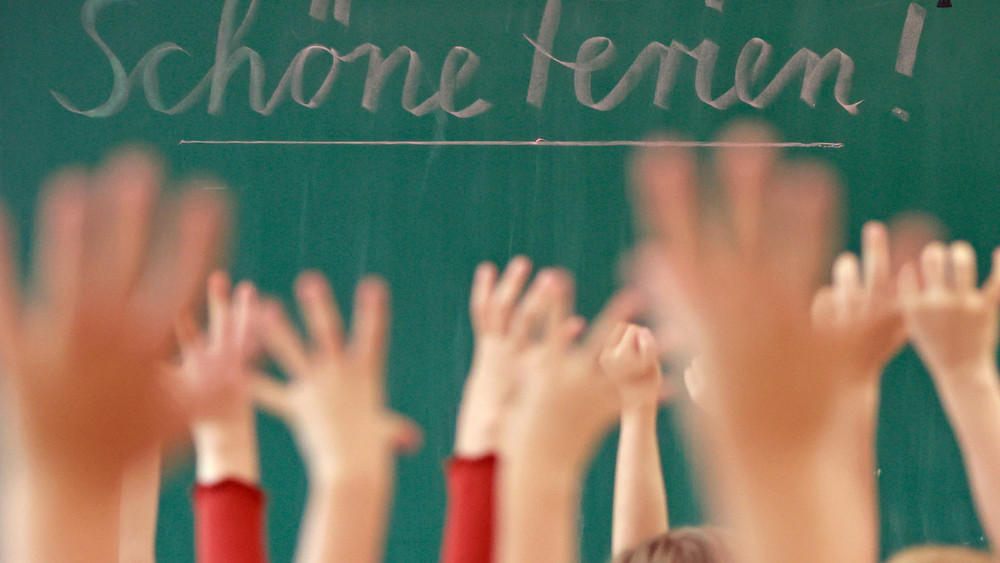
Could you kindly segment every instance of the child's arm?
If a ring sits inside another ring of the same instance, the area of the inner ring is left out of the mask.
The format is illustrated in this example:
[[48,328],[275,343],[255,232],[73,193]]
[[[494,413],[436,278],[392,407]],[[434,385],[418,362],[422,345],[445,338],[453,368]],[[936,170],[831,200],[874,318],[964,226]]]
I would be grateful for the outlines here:
[[924,250],[921,260],[922,284],[913,265],[906,265],[900,275],[899,288],[905,320],[914,346],[929,370],[962,452],[971,488],[981,523],[992,546],[1000,546],[1000,376],[997,372],[998,310],[1000,306],[1000,251],[994,252],[992,273],[981,289],[977,289],[976,258],[971,245],[958,241],[947,248],[942,243],[933,243]]
[[505,562],[567,562],[576,560],[578,543],[576,521],[579,505],[580,484],[594,448],[618,414],[619,399],[613,383],[603,373],[598,363],[600,352],[618,325],[627,320],[636,306],[632,295],[621,295],[607,305],[582,344],[575,341],[583,322],[572,316],[571,282],[564,275],[536,281],[525,296],[512,328],[519,339],[532,343],[518,356],[518,365],[523,381],[504,430],[500,491],[498,559]]
[[256,426],[249,374],[255,350],[251,325],[256,306],[256,292],[252,284],[245,282],[238,285],[230,298],[231,284],[225,272],[217,271],[210,275],[207,283],[208,311],[208,328],[202,335],[191,318],[178,321],[178,338],[181,348],[180,376],[203,397],[190,422],[196,457],[196,483],[194,495],[196,555],[199,561],[207,563],[239,560],[249,562],[266,560],[264,536],[264,498],[260,489],[259,460]]
[[380,561],[394,473],[394,450],[399,445],[414,447],[419,435],[412,423],[386,410],[383,375],[388,333],[388,293],[383,281],[372,278],[361,281],[356,291],[351,338],[346,339],[330,286],[320,274],[301,274],[296,284],[296,294],[310,334],[310,344],[305,344],[277,302],[264,303],[265,345],[274,359],[290,377],[290,383],[283,389],[276,381],[260,381],[263,403],[283,413],[295,436],[306,466],[310,485],[296,559],[301,562],[352,561]]
[[161,452],[157,446],[145,455],[137,459],[126,468],[121,488],[120,540],[119,563],[155,563],[156,528],[159,505]]
[[160,233],[177,233],[170,238],[151,231],[161,177],[158,167],[145,155],[133,152],[116,156],[97,173],[65,172],[55,179],[45,195],[39,217],[31,291],[20,293],[7,239],[0,261],[0,354],[16,407],[14,427],[26,470],[21,485],[24,492],[23,533],[11,561],[113,561],[119,557],[120,490],[126,467],[162,443],[174,440],[183,429],[184,414],[162,369],[171,349],[173,321],[180,311],[190,308],[214,255],[222,228],[222,207],[207,190],[190,190]]
[[448,503],[443,535],[441,560],[446,563],[491,561],[493,555],[496,456],[503,420],[515,390],[516,376],[511,361],[516,349],[510,330],[511,317],[531,270],[530,261],[519,256],[512,259],[502,276],[498,277],[494,264],[484,263],[477,268],[470,297],[470,312],[475,338],[472,365],[464,387],[457,423],[454,457],[447,462]]
[[871,534],[867,541],[872,550],[867,559],[876,558],[878,526],[875,474],[875,438],[881,376],[887,363],[899,352],[905,342],[905,330],[896,295],[896,284],[890,258],[889,234],[883,223],[871,222],[863,227],[861,257],[845,252],[835,261],[832,272],[832,285],[821,289],[816,293],[812,308],[814,325],[819,333],[835,344],[842,357],[840,377],[845,385],[835,403],[830,435],[831,444],[839,444],[845,459],[850,459],[860,481],[866,482],[865,522],[857,528]]
[[629,324],[619,340],[608,342],[600,357],[600,363],[605,372],[617,386],[622,403],[615,481],[612,538],[612,555],[617,555],[667,531],[668,527],[668,507],[660,457],[656,423],[662,379],[657,347],[654,337],[648,329]]

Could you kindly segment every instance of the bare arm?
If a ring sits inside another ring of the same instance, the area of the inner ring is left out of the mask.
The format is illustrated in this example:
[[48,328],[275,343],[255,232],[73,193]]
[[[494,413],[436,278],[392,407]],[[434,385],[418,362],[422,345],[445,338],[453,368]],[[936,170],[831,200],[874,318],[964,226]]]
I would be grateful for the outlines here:
[[605,372],[617,385],[622,404],[615,476],[612,534],[612,555],[616,557],[620,553],[668,531],[668,506],[663,476],[656,425],[662,377],[655,339],[649,330],[630,324],[618,342],[609,342],[601,356],[601,364]]
[[597,364],[600,351],[618,326],[631,314],[635,302],[628,296],[620,296],[607,305],[582,344],[573,342],[583,322],[571,316],[570,282],[565,277],[555,276],[543,280],[541,275],[525,297],[520,311],[515,316],[515,331],[525,339],[535,333],[536,339],[519,357],[518,364],[524,379],[515,405],[505,426],[500,489],[500,519],[498,560],[504,562],[568,562],[577,560],[576,516],[579,504],[580,484],[594,447],[618,414],[619,400],[612,384]]
[[119,556],[120,491],[127,467],[162,443],[175,439],[183,426],[183,411],[167,390],[172,384],[161,369],[169,354],[173,321],[182,309],[189,307],[214,255],[222,221],[222,207],[205,193],[189,192],[163,232],[177,232],[172,239],[150,233],[160,180],[159,170],[145,154],[125,153],[114,158],[94,176],[78,172],[63,173],[49,187],[40,217],[34,272],[35,287],[20,298],[12,262],[5,256],[0,273],[0,347],[4,372],[11,377],[16,410],[15,429],[24,459],[24,534],[15,550],[19,561],[112,561]]
[[376,279],[363,280],[356,291],[352,335],[346,342],[341,320],[327,281],[317,273],[302,274],[296,285],[296,293],[311,336],[311,345],[306,345],[277,303],[268,302],[264,310],[265,340],[269,352],[290,377],[291,383],[284,387],[271,380],[260,381],[263,403],[282,414],[294,433],[307,469],[309,491],[296,559],[303,562],[348,561],[380,561],[394,474],[394,451],[399,444],[413,447],[418,439],[414,425],[385,409],[383,376],[388,330],[388,294],[384,283]]
[[[732,528],[742,560],[754,562],[861,561],[872,560],[870,517],[870,477],[862,479],[843,446],[826,435],[846,388],[837,343],[813,330],[809,312],[811,298],[832,246],[831,225],[836,199],[836,183],[821,167],[785,164],[773,150],[757,146],[718,150],[715,170],[727,199],[722,209],[701,213],[696,160],[692,153],[674,147],[647,152],[637,163],[636,174],[643,203],[639,207],[652,235],[640,274],[649,278],[644,284],[656,307],[668,309],[685,320],[708,373],[713,375],[713,396],[719,412],[703,427],[711,496],[717,517]],[[756,142],[772,139],[760,126],[744,126],[728,133],[726,141]]]
[[922,284],[911,265],[900,276],[899,284],[905,319],[915,347],[929,370],[960,447],[980,521],[992,546],[1000,546],[1000,376],[997,372],[996,361],[998,335],[997,320],[1000,303],[1000,252],[995,252],[993,272],[980,290],[976,288],[975,252],[968,243],[958,242],[947,248],[942,243],[933,243],[926,248],[921,258]]
[[155,563],[156,528],[159,505],[161,458],[159,448],[155,448],[128,466],[125,472],[121,489],[120,542],[119,562],[124,563]]

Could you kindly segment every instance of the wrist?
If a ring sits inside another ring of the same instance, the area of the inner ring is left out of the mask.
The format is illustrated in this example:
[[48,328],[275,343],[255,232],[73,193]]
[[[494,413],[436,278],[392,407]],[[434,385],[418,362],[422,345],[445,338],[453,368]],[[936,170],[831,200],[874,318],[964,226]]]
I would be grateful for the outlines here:
[[656,401],[643,401],[639,402],[623,403],[620,418],[622,424],[638,422],[655,422],[659,411],[659,403]]
[[930,369],[932,377],[941,394],[964,393],[973,393],[992,388],[1000,378],[995,360],[989,357],[985,357],[976,360]]
[[463,405],[458,415],[456,427],[454,450],[455,455],[467,457],[478,457],[496,450],[501,426],[500,408],[492,408],[486,405],[477,405],[470,401],[463,400]]
[[259,456],[255,424],[246,423],[227,425],[199,423],[192,430],[196,456],[196,471],[197,481],[202,484],[212,484],[230,478],[237,479],[254,485],[260,481]]

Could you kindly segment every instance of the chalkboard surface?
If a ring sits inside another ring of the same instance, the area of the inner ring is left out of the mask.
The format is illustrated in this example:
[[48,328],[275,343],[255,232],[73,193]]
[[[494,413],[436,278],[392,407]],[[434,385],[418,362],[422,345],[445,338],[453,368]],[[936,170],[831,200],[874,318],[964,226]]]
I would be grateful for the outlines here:
[[[387,554],[389,561],[433,561],[437,558],[444,507],[442,463],[450,451],[457,402],[470,356],[471,337],[466,302],[474,264],[525,253],[541,265],[560,264],[577,274],[581,312],[591,315],[615,287],[616,263],[633,238],[623,164],[634,142],[659,129],[673,129],[696,141],[709,141],[724,123],[740,115],[773,121],[797,153],[834,162],[847,182],[848,233],[856,233],[863,221],[915,209],[935,212],[955,237],[969,239],[982,254],[1000,241],[1000,70],[1000,4],[992,0],[957,0],[945,10],[931,0],[353,0],[2,0],[0,12],[0,189],[27,234],[39,186],[47,172],[66,162],[93,163],[112,146],[140,141],[165,153],[177,178],[203,169],[225,181],[237,209],[231,271],[285,297],[293,277],[305,267],[328,273],[343,304],[360,275],[380,272],[393,286],[394,325],[389,374],[391,404],[423,425],[427,444],[419,455],[401,461]],[[883,553],[923,540],[983,545],[956,447],[927,377],[912,352],[906,352],[886,373],[878,439]],[[261,419],[264,484],[268,492],[270,553],[277,562],[291,557],[306,483],[287,433],[271,419]],[[583,558],[600,562],[609,551],[613,443],[597,457],[583,500]],[[157,553],[162,561],[191,561],[190,471],[168,481],[162,502]],[[665,419],[663,449],[672,523],[698,523],[701,516],[680,440]]]

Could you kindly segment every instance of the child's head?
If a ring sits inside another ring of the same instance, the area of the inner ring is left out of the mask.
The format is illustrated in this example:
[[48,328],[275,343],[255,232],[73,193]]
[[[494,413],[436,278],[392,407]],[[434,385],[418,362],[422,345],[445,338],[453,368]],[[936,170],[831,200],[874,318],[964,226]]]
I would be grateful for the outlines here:
[[685,527],[669,531],[615,557],[612,563],[713,563],[730,561],[732,552],[729,538],[717,527]]
[[924,545],[910,548],[895,554],[887,563],[989,563],[997,561],[988,553],[983,551],[961,546]]

